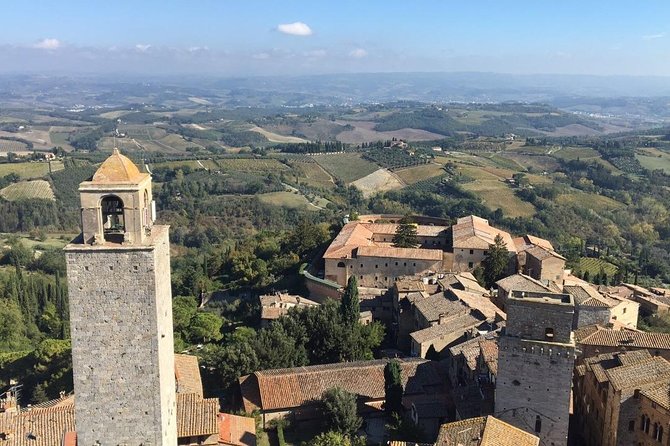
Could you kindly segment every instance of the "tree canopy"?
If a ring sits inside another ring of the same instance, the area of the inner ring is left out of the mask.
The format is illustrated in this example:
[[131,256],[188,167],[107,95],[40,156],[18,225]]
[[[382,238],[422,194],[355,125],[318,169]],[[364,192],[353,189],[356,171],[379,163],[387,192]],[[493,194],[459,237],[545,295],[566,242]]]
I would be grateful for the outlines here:
[[488,252],[483,262],[484,272],[484,279],[486,287],[489,288],[495,284],[495,282],[503,277],[509,265],[509,253],[506,245],[503,239],[500,235],[495,235],[494,244],[490,244]]
[[358,292],[358,286],[356,276],[352,275],[349,279],[344,293],[341,300],[340,307],[343,322],[348,325],[352,325],[358,323],[360,316],[360,302]]
[[352,435],[362,426],[362,419],[358,416],[357,411],[356,395],[348,392],[339,387],[335,387],[326,391],[322,397],[324,421],[325,426],[329,430],[338,432],[347,435]]
[[385,400],[384,407],[386,414],[393,417],[393,414],[400,415],[402,414],[402,398],[404,390],[402,385],[401,370],[399,362],[396,360],[391,360],[386,365],[384,369],[385,389]]
[[419,245],[419,241],[417,237],[417,231],[416,226],[409,218],[405,217],[399,223],[392,241],[394,247],[407,248],[414,248]]

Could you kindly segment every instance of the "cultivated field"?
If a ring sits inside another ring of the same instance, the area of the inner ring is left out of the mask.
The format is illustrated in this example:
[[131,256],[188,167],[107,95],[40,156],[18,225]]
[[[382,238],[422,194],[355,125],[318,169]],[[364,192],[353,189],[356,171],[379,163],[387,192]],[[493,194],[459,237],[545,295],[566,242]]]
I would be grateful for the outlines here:
[[[24,162],[22,163],[10,163],[0,164],[0,177],[8,175],[11,173],[16,173],[21,179],[30,179],[43,177],[49,173],[49,163],[45,162]],[[52,171],[63,170],[63,163],[60,161],[52,161],[51,163]]]
[[531,204],[522,200],[515,195],[514,191],[509,185],[504,182],[504,178],[510,178],[514,171],[490,167],[478,167],[459,165],[459,171],[474,180],[463,184],[463,189],[474,193],[482,199],[484,203],[489,209],[494,210],[501,208],[506,216],[512,217],[523,216],[532,216],[535,212],[535,207]]
[[382,132],[374,130],[376,122],[372,121],[335,121],[339,124],[344,125],[352,125],[354,129],[341,132],[337,135],[337,140],[346,143],[357,144],[355,143],[390,140],[394,138],[410,141],[420,141],[437,140],[445,137],[442,135],[423,130],[407,128],[390,131],[384,131]]
[[31,181],[25,181],[11,184],[8,186],[0,190],[0,196],[9,201],[15,201],[34,198],[51,200],[55,200],[54,193],[49,182],[45,180],[35,180]]
[[398,179],[397,176],[386,169],[378,169],[378,170],[370,174],[351,183],[353,185],[357,187],[362,193],[365,198],[369,197],[377,193],[391,190],[400,189],[406,185]]
[[578,270],[583,274],[588,271],[591,279],[603,269],[610,279],[618,271],[616,266],[604,260],[596,258],[590,258],[582,257],[579,261]]
[[670,174],[670,154],[653,148],[642,148],[636,150],[636,157],[642,166],[643,167],[651,170],[660,169]]
[[308,140],[302,138],[291,136],[287,136],[276,133],[269,131],[257,126],[253,126],[248,130],[256,132],[266,137],[270,142],[285,143],[301,143],[308,142]]
[[275,159],[270,159],[266,158],[262,159],[248,158],[250,159],[244,158],[237,159],[231,158],[229,159],[219,159],[215,161],[224,171],[229,170],[245,172],[251,172],[278,173],[283,170],[288,170],[289,168],[284,164]]
[[296,209],[303,208],[314,210],[320,210],[317,206],[313,205],[302,195],[296,192],[284,191],[277,192],[261,194],[256,195],[262,202],[273,205]]
[[336,153],[332,154],[320,154],[313,157],[316,162],[328,172],[335,177],[347,183],[349,183],[372,173],[379,168],[376,164],[361,158],[360,154],[350,153]]
[[574,189],[570,194],[562,194],[557,197],[556,201],[561,204],[566,205],[576,205],[584,207],[585,206],[597,212],[619,209],[623,208],[625,205],[608,197],[593,193],[587,193]]
[[329,189],[334,187],[334,180],[331,175],[327,173],[324,169],[315,162],[288,161],[293,171],[290,173],[296,176],[295,180],[308,184],[309,186],[327,188]]
[[398,170],[394,171],[402,180],[405,184],[412,184],[426,179],[444,174],[444,170],[442,165],[430,163],[432,164],[421,165]]

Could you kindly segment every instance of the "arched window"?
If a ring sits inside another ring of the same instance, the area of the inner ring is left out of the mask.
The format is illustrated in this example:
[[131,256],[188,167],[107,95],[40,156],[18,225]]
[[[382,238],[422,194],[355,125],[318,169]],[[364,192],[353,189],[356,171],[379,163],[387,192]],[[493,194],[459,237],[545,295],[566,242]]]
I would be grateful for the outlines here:
[[645,433],[649,434],[650,422],[650,418],[646,417],[645,420],[644,429]]
[[658,427],[658,423],[654,423],[653,428],[653,438],[656,439],[657,439],[659,426]]
[[540,433],[541,431],[541,419],[539,415],[537,415],[535,421],[535,431],[536,433]]
[[149,198],[148,190],[144,189],[144,199],[143,203],[144,205],[143,214],[144,222],[143,220],[143,225],[144,227],[148,227],[150,226],[151,216],[151,212]]
[[554,329],[552,328],[545,328],[545,339],[551,341],[554,339]]
[[663,440],[663,427],[659,425],[658,433],[657,436],[656,440],[659,442],[662,442]]
[[346,266],[344,262],[339,262],[337,265],[337,267],[341,268],[345,268]]
[[101,208],[104,239],[108,241],[119,243],[123,242],[125,230],[124,207],[123,201],[119,197],[112,195],[103,198],[101,202]]

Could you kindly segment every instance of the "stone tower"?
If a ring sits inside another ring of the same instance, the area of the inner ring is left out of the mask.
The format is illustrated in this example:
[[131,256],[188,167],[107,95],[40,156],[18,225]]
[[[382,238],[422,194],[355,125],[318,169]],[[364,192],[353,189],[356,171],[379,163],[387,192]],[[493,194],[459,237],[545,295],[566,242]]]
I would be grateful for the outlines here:
[[512,291],[507,305],[507,324],[499,341],[498,376],[496,381],[495,412],[497,417],[517,427],[540,437],[540,444],[544,446],[565,446],[567,442],[572,374],[575,357],[575,346],[572,334],[574,303],[572,297],[568,294],[521,292]]
[[75,423],[79,446],[177,446],[176,411],[168,226],[153,225],[154,217],[150,175],[139,171],[133,163],[115,149],[90,180],[80,183],[82,234],[65,248],[69,297],[75,397]]

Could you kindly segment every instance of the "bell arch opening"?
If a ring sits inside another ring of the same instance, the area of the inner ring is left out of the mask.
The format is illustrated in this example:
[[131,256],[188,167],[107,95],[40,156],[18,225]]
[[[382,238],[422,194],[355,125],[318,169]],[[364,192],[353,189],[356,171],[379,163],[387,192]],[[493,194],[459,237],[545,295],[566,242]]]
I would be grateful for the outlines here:
[[126,231],[124,213],[124,206],[123,201],[117,196],[111,195],[103,198],[101,202],[101,207],[103,230],[104,239],[108,242],[123,243],[124,239],[124,235]]

